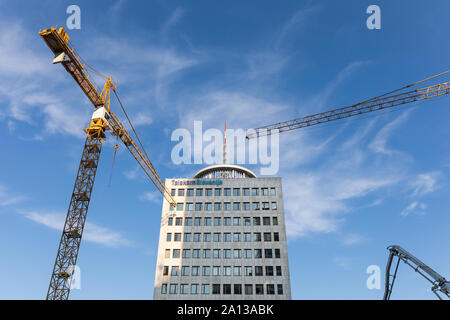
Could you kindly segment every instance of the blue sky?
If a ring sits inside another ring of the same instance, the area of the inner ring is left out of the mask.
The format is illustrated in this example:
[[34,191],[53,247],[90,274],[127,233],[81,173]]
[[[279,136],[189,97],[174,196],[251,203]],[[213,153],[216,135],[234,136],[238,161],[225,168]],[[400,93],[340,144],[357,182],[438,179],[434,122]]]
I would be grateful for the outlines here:
[[[72,42],[84,59],[102,73],[112,75],[118,84],[118,90],[155,166],[162,177],[191,177],[202,165],[174,165],[171,161],[171,132],[177,128],[191,128],[194,120],[202,120],[204,128],[222,128],[225,118],[229,128],[251,128],[358,102],[448,69],[449,1],[434,1],[432,7],[425,1],[194,1],[118,1],[78,1],[81,11],[81,30],[69,30]],[[384,272],[388,245],[399,244],[423,260],[445,276],[450,277],[448,225],[450,157],[447,96],[391,112],[386,112],[280,135],[280,173],[284,190],[293,299],[381,299],[383,291],[366,289],[366,267],[378,264]],[[0,299],[41,299],[45,297],[60,235],[82,149],[84,135],[81,129],[90,117],[92,106],[61,66],[51,64],[51,53],[38,35],[38,29],[66,23],[68,1],[45,1],[33,2],[0,0],[0,142],[2,151],[0,177]],[[82,273],[82,289],[71,291],[71,299],[152,299],[161,209],[161,198],[124,147],[120,146],[109,187],[114,139],[108,138],[103,151],[78,262]],[[405,266],[401,266],[392,299],[433,299],[429,284]],[[366,7],[378,3],[382,15],[381,30],[366,29]],[[116,102],[112,108],[120,115]]]

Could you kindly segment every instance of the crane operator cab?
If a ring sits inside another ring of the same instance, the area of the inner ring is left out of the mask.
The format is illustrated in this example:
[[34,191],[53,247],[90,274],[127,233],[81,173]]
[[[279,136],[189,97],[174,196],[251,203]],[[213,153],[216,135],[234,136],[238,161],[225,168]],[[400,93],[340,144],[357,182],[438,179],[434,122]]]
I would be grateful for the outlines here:
[[98,137],[105,138],[105,131],[110,130],[111,128],[109,124],[111,117],[105,107],[101,107],[96,109],[93,113],[89,127],[84,130],[89,134],[89,135]]

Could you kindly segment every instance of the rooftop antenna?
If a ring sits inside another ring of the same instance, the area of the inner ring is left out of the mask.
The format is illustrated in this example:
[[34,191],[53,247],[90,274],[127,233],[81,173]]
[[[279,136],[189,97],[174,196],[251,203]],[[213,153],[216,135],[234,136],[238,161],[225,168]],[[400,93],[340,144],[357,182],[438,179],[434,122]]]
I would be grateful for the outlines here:
[[224,132],[224,136],[223,153],[223,164],[226,164],[227,163],[227,159],[226,144],[226,121],[225,119]]

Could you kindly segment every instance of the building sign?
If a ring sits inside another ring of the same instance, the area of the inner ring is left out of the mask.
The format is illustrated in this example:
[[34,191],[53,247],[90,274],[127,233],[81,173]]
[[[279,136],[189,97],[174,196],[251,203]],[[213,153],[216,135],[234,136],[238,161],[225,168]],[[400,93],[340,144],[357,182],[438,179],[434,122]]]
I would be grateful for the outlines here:
[[209,180],[199,179],[196,179],[192,180],[172,180],[172,185],[222,185],[223,181],[221,180]]

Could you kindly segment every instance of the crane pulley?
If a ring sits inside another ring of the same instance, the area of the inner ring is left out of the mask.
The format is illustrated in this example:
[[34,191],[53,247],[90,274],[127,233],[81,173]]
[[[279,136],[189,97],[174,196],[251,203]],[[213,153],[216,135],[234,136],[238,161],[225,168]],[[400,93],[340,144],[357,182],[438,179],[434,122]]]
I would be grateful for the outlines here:
[[[53,63],[62,65],[73,78],[94,106],[94,111],[89,126],[84,129],[87,135],[65,222],[47,294],[47,300],[67,300],[70,292],[71,279],[76,262],[83,232],[102,147],[107,131],[121,140],[151,180],[171,206],[176,206],[176,202],[157,173],[144,148],[120,100],[114,83],[111,77],[106,77],[106,82],[101,92],[98,91],[96,86],[90,78],[89,72],[95,70],[84,63],[69,42],[69,36],[63,27],[41,30],[39,34],[54,54]],[[111,91],[113,91],[125,114],[137,139],[137,144],[111,109]]]

